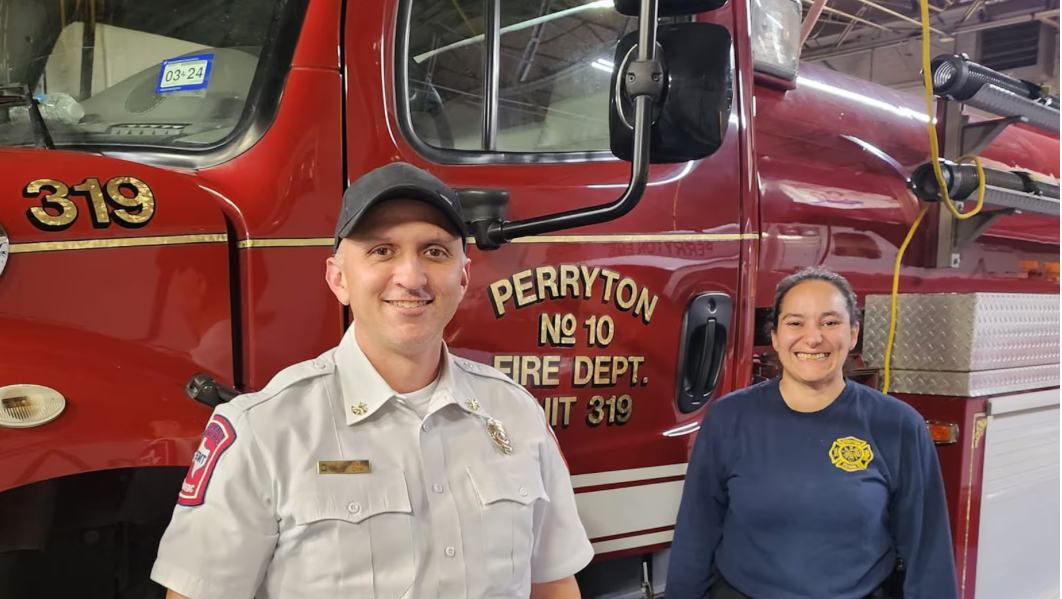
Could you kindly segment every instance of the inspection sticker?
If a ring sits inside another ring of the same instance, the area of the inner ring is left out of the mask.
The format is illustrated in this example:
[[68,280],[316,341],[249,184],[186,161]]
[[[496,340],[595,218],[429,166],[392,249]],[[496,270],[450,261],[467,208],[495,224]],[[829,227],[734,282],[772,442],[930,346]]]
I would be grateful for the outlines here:
[[163,61],[155,93],[160,94],[178,91],[191,91],[205,89],[208,85],[214,57],[213,53],[168,59]]

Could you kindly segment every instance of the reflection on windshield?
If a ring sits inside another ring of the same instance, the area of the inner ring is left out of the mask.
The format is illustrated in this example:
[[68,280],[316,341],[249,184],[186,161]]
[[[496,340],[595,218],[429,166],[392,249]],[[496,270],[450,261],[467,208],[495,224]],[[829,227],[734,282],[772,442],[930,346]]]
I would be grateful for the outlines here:
[[[528,19],[500,28],[499,33],[504,34],[531,28],[541,24],[571,16],[584,11],[613,7],[613,0],[594,0],[589,3]],[[478,34],[430,51],[418,54],[413,57],[414,62],[419,64],[438,54],[470,45],[481,43],[485,38],[483,34]]]
[[[22,83],[31,89],[56,146],[84,144],[101,145],[123,144],[189,148],[213,146],[232,133],[244,111],[261,50],[267,35],[275,0],[222,0],[200,3],[155,0],[60,0],[56,3],[17,0],[0,6],[0,85]],[[26,145],[34,143],[29,113],[25,105],[0,109],[0,145]]]

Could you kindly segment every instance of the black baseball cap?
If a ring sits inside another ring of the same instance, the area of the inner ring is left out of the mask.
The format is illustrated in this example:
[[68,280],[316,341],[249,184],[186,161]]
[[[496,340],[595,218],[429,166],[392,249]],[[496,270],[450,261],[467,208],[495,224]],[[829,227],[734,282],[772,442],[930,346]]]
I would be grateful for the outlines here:
[[465,244],[468,232],[456,193],[443,182],[426,171],[407,163],[395,162],[378,168],[360,177],[343,195],[341,211],[336,227],[333,251],[337,250],[341,240],[349,236],[370,209],[381,202],[393,199],[408,199],[422,201],[439,209],[456,228]]

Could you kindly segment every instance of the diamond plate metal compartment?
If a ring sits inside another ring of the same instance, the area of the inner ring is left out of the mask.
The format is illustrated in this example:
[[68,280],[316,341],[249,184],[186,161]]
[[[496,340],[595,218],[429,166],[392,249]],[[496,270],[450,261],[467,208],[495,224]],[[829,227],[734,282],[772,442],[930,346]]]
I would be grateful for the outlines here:
[[934,372],[903,370],[892,370],[890,374],[890,393],[898,393],[963,397],[976,397],[1016,392],[1033,389],[1057,387],[1060,383],[1060,364],[1052,364],[1018,368],[973,372]]
[[[900,294],[897,299],[897,325],[891,364],[892,370],[945,371],[964,372],[1006,369],[1059,363],[1059,296],[1043,294],[969,293],[965,294]],[[890,315],[890,295],[868,295],[866,300],[863,356],[871,367],[883,368]]]

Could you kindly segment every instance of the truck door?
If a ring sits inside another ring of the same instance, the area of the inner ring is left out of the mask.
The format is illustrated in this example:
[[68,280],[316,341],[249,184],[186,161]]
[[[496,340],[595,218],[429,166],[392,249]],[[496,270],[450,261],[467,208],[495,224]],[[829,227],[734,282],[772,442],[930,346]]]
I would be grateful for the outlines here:
[[[570,466],[583,520],[598,555],[670,543],[690,446],[707,402],[734,387],[733,366],[741,250],[751,236],[741,228],[738,118],[732,117],[723,147],[707,160],[653,166],[646,192],[633,212],[617,220],[546,236],[523,238],[488,253],[469,245],[473,283],[445,338],[453,352],[498,368],[529,389],[541,402]],[[427,169],[457,189],[506,190],[509,197],[507,218],[512,220],[611,202],[626,189],[631,167],[609,153],[609,87],[616,41],[637,28],[636,20],[615,13],[611,2],[503,0],[493,24],[481,0],[403,0],[365,5],[347,13],[345,36],[347,168],[349,180],[388,161],[403,160]],[[490,27],[500,29],[500,55],[495,68],[485,68],[484,32]],[[703,17],[730,27],[734,10],[729,6]],[[484,92],[491,77],[499,78],[498,96]],[[484,114],[496,114],[496,129],[484,126]],[[370,26],[387,23],[382,35]],[[387,140],[374,146],[365,139]]]
[[[184,3],[162,0],[150,2],[15,2],[0,8],[0,39],[5,40],[0,75],[0,385],[11,395],[24,398],[20,384],[43,386],[65,397],[65,412],[46,424],[5,414],[0,430],[0,491],[67,475],[134,467],[187,465],[210,409],[183,396],[184,384],[199,371],[229,386],[238,378],[234,351],[231,252],[235,243],[216,191],[198,176],[228,149],[217,145],[230,134],[240,138],[242,114],[263,111],[253,98],[261,84],[252,83],[274,11],[267,3],[223,2],[188,13]],[[36,127],[25,104],[29,95],[37,97],[44,127]],[[221,16],[240,21],[239,31],[226,31]],[[166,514],[172,510],[173,496],[165,498]],[[64,510],[68,522],[78,510]],[[117,491],[99,484],[100,493]]]

